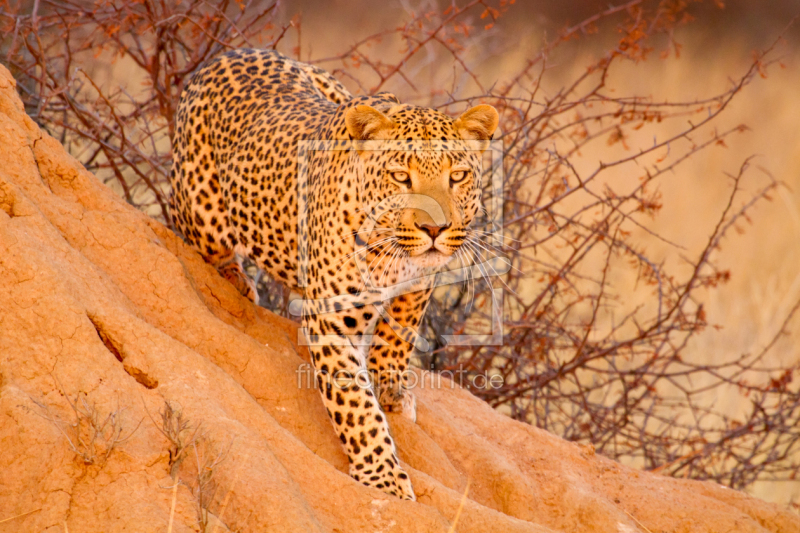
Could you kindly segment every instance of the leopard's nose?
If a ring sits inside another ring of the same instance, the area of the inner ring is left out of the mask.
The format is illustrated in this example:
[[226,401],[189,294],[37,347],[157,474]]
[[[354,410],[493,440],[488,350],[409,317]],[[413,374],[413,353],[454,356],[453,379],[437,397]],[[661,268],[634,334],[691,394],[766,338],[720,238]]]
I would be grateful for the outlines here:
[[415,223],[416,227],[421,230],[426,232],[434,241],[436,237],[443,231],[447,229],[451,226],[451,223],[447,223],[446,225],[437,226],[437,225],[424,224],[420,225]]

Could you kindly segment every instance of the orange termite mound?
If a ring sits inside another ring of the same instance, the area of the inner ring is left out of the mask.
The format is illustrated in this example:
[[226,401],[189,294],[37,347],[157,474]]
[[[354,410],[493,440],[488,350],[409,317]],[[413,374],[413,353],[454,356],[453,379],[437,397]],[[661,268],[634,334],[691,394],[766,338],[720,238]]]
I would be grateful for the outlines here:
[[[528,425],[512,421],[463,390],[449,386],[417,388],[418,424],[393,415],[389,421],[418,496],[418,502],[404,502],[355,483],[346,473],[346,459],[315,390],[306,386],[304,353],[296,347],[296,324],[249,304],[189,247],[162,225],[129,206],[78,164],[58,142],[39,129],[25,114],[10,73],[0,65],[0,465],[0,532],[226,531],[313,532],[448,532],[466,494],[455,530],[462,532],[800,532],[800,518],[791,512],[713,483],[678,480],[631,469]],[[176,411],[165,421],[174,431],[163,431],[167,403]]]

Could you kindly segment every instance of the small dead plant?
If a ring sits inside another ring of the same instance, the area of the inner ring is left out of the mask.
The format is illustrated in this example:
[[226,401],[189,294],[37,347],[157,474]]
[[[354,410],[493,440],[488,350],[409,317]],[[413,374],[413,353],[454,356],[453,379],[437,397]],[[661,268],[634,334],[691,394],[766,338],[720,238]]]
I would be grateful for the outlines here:
[[72,400],[65,392],[64,395],[71,409],[72,415],[66,418],[55,412],[45,402],[30,398],[39,409],[32,411],[55,426],[61,433],[75,454],[85,466],[94,465],[103,465],[107,461],[114,449],[129,439],[138,429],[142,421],[132,430],[125,435],[123,423],[121,415],[124,410],[117,402],[117,408],[106,415],[101,415],[95,403],[88,401],[86,393],[79,392]]
[[191,446],[195,457],[196,479],[192,491],[197,503],[200,531],[207,532],[209,525],[209,509],[216,495],[218,487],[216,476],[220,464],[227,459],[229,453],[233,443],[233,438],[228,445],[221,446],[206,435],[202,435],[199,439],[195,440]]
[[[194,426],[184,414],[181,408],[166,400],[164,407],[159,413],[161,418],[160,423],[150,417],[156,427],[170,443],[169,454],[170,475],[172,479],[172,499],[168,533],[171,533],[177,497],[177,488],[182,483],[189,487],[197,503],[198,522],[201,533],[208,531],[210,514],[209,508],[214,500],[218,488],[215,477],[219,466],[227,457],[233,444],[233,438],[228,445],[221,446],[204,432],[200,423]],[[194,457],[194,468],[189,467],[184,472],[186,476],[180,476],[180,466],[191,453]]]
[[180,465],[186,455],[187,449],[194,445],[200,433],[200,424],[193,429],[190,422],[184,415],[180,408],[174,406],[169,401],[165,401],[164,408],[160,411],[161,421],[160,425],[153,420],[154,424],[170,443],[169,455],[170,474],[173,480],[177,480],[177,476]]

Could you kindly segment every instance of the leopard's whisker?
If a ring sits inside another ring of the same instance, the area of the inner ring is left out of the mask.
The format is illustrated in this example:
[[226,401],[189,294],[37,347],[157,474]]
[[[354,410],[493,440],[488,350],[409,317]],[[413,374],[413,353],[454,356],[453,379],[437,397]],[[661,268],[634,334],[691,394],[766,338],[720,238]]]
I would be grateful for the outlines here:
[[[465,263],[465,257],[466,255],[465,248],[462,246],[457,249],[456,254],[456,259],[461,265],[462,272],[467,273],[467,277],[464,281],[464,285],[466,285],[467,296],[469,297],[469,280],[469,271],[468,267]],[[467,307],[467,313],[469,310]]]
[[462,252],[460,260],[466,275],[465,281],[467,294],[467,303],[465,307],[465,313],[470,313],[475,292],[474,280],[472,276],[472,272],[470,267],[472,263],[472,261],[469,248],[463,245],[459,248],[459,252]]
[[[392,238],[389,238],[372,244],[363,251],[367,254],[371,251],[374,252],[374,248],[378,246],[382,246],[375,256],[366,267],[366,281],[364,276],[358,275],[362,279],[359,283],[359,292],[367,291],[367,283],[371,285],[372,273],[372,265],[389,249],[385,245],[386,241],[393,245]],[[337,268],[337,272],[341,272],[347,265],[339,261],[340,266]],[[356,253],[363,250],[357,250],[357,251],[347,255],[351,257]],[[364,272],[361,268],[357,266],[358,272]]]
[[[388,256],[389,252],[396,246],[396,242],[392,241],[389,246],[384,246],[377,254],[372,260],[369,264],[367,268],[367,275],[366,279],[369,283],[371,288],[373,288],[373,280],[375,272],[375,269],[373,268],[373,264],[384,256]],[[366,281],[362,281],[362,289],[366,289],[365,282]],[[376,267],[380,269],[380,266]]]
[[[519,296],[515,290],[508,286],[508,283],[505,282],[500,274],[497,273],[497,272],[489,261],[484,264],[488,267],[491,268],[495,278],[500,279],[500,283],[502,283],[508,291],[512,293],[516,296]],[[483,248],[479,242],[472,241],[473,246],[476,244],[482,248]],[[496,255],[492,257],[500,257]]]
[[381,277],[380,283],[382,283],[384,278],[389,271],[393,262],[399,260],[400,255],[403,249],[398,248],[393,251],[393,255],[389,260],[383,273]]
[[332,242],[332,244],[338,244],[344,241],[350,237],[363,233],[371,234],[374,233],[389,233],[394,230],[387,228],[374,228],[370,230],[364,229],[355,231],[344,235],[341,239]]
[[386,238],[382,239],[373,243],[369,243],[366,247],[357,249],[350,253],[344,256],[334,265],[341,265],[345,262],[359,253],[368,253],[377,247],[382,245],[387,242],[391,242],[394,238],[393,236]]
[[[401,248],[401,252],[400,250],[401,256],[402,258],[406,258],[408,254],[409,253],[405,250]],[[400,265],[400,261],[398,261],[395,265],[395,275],[398,275],[398,269]]]
[[[519,296],[516,292],[512,289],[508,285],[497,272],[488,260],[485,264],[487,267],[491,269],[494,274],[506,288],[508,290],[514,294],[514,295]],[[472,246],[476,245],[482,248],[487,251],[487,254],[491,252],[483,246],[480,242],[471,239],[470,243]],[[496,255],[491,256],[494,257],[501,257]]]
[[[490,253],[492,257],[505,258],[501,251],[497,249],[490,243],[480,240],[480,238],[472,238],[471,236],[466,239],[484,249],[488,253]],[[510,268],[518,272],[519,274],[524,275],[522,271],[510,264]]]
[[[495,299],[494,293],[494,289],[487,271],[483,268],[482,264],[479,260],[476,264],[479,271],[489,287],[492,299],[494,306],[497,306],[498,302]],[[471,242],[470,245],[471,247]]]
[[495,237],[501,245],[505,247],[510,248],[510,246],[501,241],[507,239],[513,241],[517,243],[523,244],[523,241],[516,239],[506,235],[502,235],[502,240],[497,234],[492,232],[480,230],[476,228],[469,228],[469,232],[477,234],[488,237]]
[[383,264],[383,269],[382,273],[378,278],[377,283],[380,287],[383,281],[383,279],[393,259],[398,251],[398,247],[397,243],[392,243],[392,247],[388,250],[392,252],[389,255],[387,252],[387,257]]

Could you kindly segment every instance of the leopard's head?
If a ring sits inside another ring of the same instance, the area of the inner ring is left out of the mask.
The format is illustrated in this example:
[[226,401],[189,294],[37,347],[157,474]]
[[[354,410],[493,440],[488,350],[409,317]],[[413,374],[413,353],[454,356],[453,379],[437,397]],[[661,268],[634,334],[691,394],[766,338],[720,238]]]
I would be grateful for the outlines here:
[[370,240],[393,246],[396,253],[418,268],[428,269],[444,266],[465,246],[470,234],[470,226],[482,209],[482,155],[497,128],[499,119],[497,111],[490,105],[475,106],[454,119],[435,110],[404,104],[392,106],[382,111],[367,105],[355,105],[345,112],[345,123],[350,139],[365,141],[389,141],[364,143],[358,154],[362,187],[360,195],[377,222],[377,227]]

